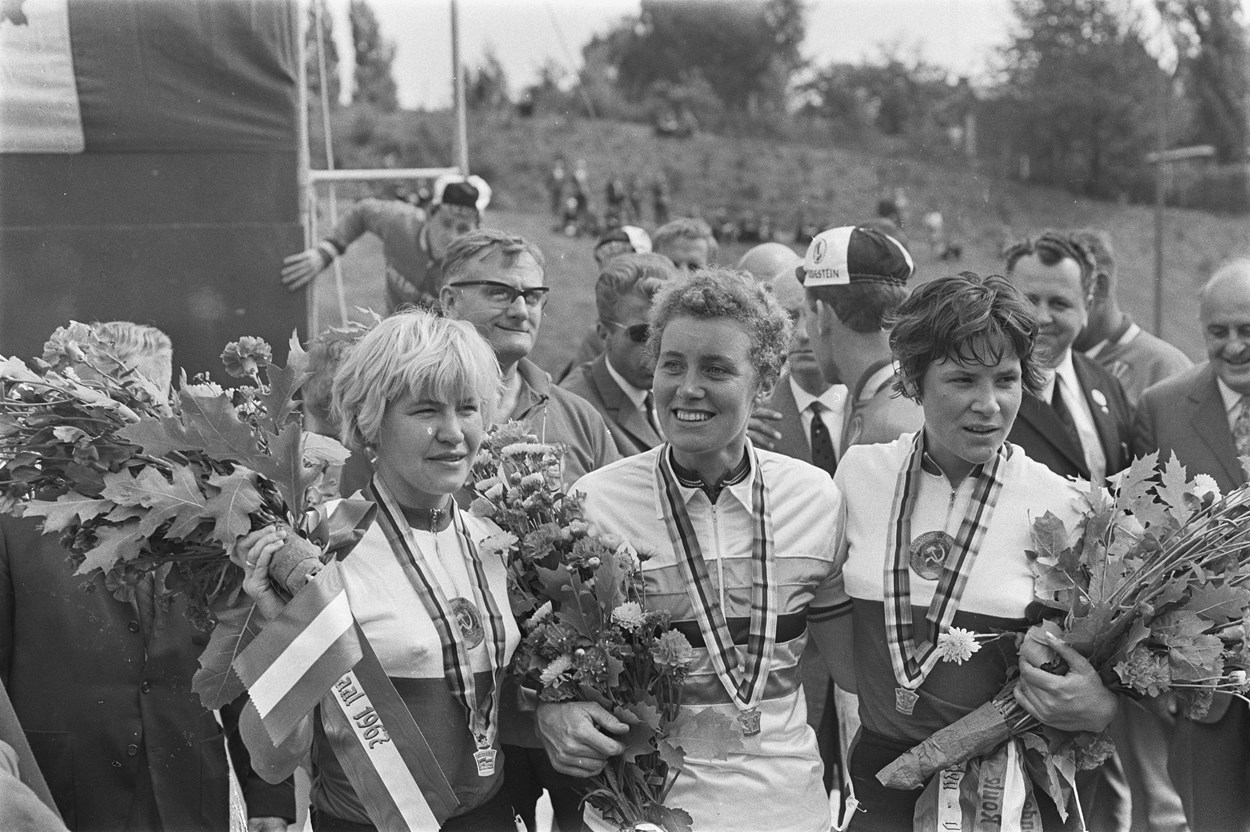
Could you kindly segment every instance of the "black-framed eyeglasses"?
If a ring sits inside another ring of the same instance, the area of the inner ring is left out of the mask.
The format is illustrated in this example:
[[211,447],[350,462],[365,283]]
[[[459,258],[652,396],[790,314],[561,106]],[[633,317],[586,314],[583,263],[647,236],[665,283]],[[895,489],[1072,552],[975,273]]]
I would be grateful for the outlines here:
[[631,341],[635,343],[645,343],[649,337],[650,329],[650,325],[645,323],[632,325],[626,325],[615,321],[605,320],[604,323],[624,330]]
[[520,288],[499,281],[481,280],[469,280],[450,283],[450,287],[477,287],[481,289],[484,297],[491,305],[503,308],[511,306],[519,297],[523,297],[528,307],[540,307],[545,305],[550,288],[545,286],[540,287]]

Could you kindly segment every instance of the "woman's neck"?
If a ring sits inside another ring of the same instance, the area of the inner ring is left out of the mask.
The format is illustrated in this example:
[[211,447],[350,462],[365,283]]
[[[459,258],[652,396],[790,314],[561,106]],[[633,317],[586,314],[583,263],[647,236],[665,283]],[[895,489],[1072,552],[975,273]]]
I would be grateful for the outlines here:
[[414,507],[401,504],[400,509],[410,527],[425,531],[438,532],[444,530],[450,525],[453,507],[451,495],[444,495],[441,505]]
[[699,453],[688,453],[673,447],[673,458],[682,468],[697,474],[706,485],[715,486],[740,463],[745,452],[745,438],[717,450]]

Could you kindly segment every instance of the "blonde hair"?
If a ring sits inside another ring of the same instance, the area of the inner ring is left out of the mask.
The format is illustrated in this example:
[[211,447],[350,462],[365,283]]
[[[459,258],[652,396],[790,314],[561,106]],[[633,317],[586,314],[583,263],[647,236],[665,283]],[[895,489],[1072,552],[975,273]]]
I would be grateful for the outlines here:
[[376,444],[388,405],[406,394],[427,394],[437,401],[456,402],[472,397],[479,401],[484,423],[489,426],[502,385],[501,372],[492,349],[471,324],[439,316],[423,309],[408,309],[396,313],[379,323],[350,350],[335,374],[332,387],[332,411],[340,426],[340,439],[351,448],[362,449]]

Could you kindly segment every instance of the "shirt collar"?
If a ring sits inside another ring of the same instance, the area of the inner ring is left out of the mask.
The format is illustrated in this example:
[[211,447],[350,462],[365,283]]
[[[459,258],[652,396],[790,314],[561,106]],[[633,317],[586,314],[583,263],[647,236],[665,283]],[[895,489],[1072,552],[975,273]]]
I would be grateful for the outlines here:
[[791,374],[788,378],[798,412],[802,413],[809,409],[813,402],[820,402],[827,410],[836,411],[842,409],[844,400],[848,393],[847,385],[839,384],[832,385],[819,396],[815,396],[803,389]]
[[544,404],[550,398],[550,378],[545,371],[527,359],[522,359],[518,362],[516,370],[521,381],[515,408],[508,418],[519,420],[527,418],[535,409]]
[[1239,405],[1243,396],[1231,388],[1217,376],[1217,385],[1225,408],[1225,412],[1231,414]]
[[697,491],[703,492],[714,506],[722,491],[727,491],[739,502],[748,507],[751,505],[751,488],[754,456],[748,439],[742,459],[716,483],[712,485],[705,483],[697,473],[684,468],[677,462],[670,446],[665,447],[669,463],[679,484],[690,492],[690,497]]
[[1057,367],[1045,373],[1047,377],[1043,387],[1044,399],[1049,404],[1053,396],[1054,385],[1058,378],[1063,378],[1065,385],[1065,392],[1070,395],[1076,395],[1080,389],[1074,366],[1071,349],[1069,349]]
[[640,410],[644,410],[645,398],[648,391],[637,387],[628,382],[615,369],[609,357],[605,355],[605,364],[609,375],[625,394],[628,399],[632,402],[636,409]]

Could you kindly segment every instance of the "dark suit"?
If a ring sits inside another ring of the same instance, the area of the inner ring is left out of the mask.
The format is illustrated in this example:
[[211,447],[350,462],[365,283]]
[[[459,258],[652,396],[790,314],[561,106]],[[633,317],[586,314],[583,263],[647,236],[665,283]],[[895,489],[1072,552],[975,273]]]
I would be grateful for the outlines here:
[[[1109,476],[1126,468],[1131,460],[1132,434],[1132,409],[1119,381],[1097,363],[1081,354],[1073,353],[1072,358],[1077,379],[1093,420],[1106,461],[1106,472]],[[1027,392],[1023,396],[1017,419],[1008,437],[1009,441],[1021,447],[1027,455],[1061,475],[1089,480],[1090,474],[1082,449],[1050,404]]]
[[[98,577],[75,576],[56,535],[40,535],[33,520],[0,517],[0,676],[10,693],[15,711],[65,822],[71,830],[125,830],[132,819],[139,830],[158,825],[169,832],[228,829],[228,776],[222,729],[189,687],[207,637],[192,628],[181,605],[157,603],[146,645],[137,605],[117,600]],[[289,785],[270,786],[253,777],[243,780],[250,815],[294,818],[294,799]]]
[[802,419],[795,400],[789,375],[787,373],[779,380],[773,393],[761,406],[781,414],[782,419],[772,425],[781,435],[781,439],[775,441],[773,451],[811,464],[810,433],[804,430]]
[[[1201,723],[1179,718],[1171,748],[1171,772],[1193,832],[1234,832],[1250,829],[1250,719],[1245,702],[1218,695],[1207,718]],[[1140,401],[1134,425],[1134,448],[1139,454],[1158,449],[1162,462],[1175,453],[1190,477],[1202,473],[1213,477],[1224,494],[1248,482],[1240,465],[1213,367],[1205,363],[1146,389]]]
[[629,456],[648,450],[661,444],[663,440],[642,413],[612,377],[607,366],[607,357],[605,353],[594,360],[577,367],[559,386],[590,402],[602,416],[621,456]]

